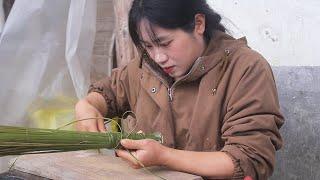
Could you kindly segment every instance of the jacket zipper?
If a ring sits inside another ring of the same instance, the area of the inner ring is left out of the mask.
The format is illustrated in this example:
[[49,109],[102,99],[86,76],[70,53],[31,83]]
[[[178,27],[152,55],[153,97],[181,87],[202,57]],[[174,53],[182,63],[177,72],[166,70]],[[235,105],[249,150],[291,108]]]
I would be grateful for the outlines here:
[[[168,85],[168,92],[169,102],[172,102],[173,100],[173,94],[174,88],[178,83],[179,82],[183,81],[185,79],[192,73],[194,69],[198,66],[199,62],[197,59],[195,63],[190,70],[184,77],[173,83],[173,84],[170,88]],[[160,81],[166,85],[168,84],[166,83],[165,82],[148,64],[147,65],[147,66],[156,76],[157,77],[161,80]],[[200,56],[199,58],[201,58]]]
[[173,101],[172,88],[168,88],[168,94],[170,103],[171,102]]
[[173,83],[173,84],[169,89],[168,87],[168,91],[169,101],[172,102],[173,100],[173,95],[174,87],[177,86],[178,83],[186,79],[194,70],[198,65],[199,63],[199,61],[196,61],[195,63],[187,74],[183,77],[177,81]]

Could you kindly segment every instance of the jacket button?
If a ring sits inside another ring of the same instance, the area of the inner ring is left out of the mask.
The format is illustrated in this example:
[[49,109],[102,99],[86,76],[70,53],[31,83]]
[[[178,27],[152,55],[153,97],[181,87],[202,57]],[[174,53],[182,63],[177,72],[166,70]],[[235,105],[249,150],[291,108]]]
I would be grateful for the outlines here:
[[217,89],[215,88],[210,90],[212,91],[212,95],[215,95],[217,91]]
[[203,65],[200,67],[203,72],[205,70],[205,66]]
[[151,91],[152,93],[156,93],[157,91],[157,89],[156,88],[152,88]]

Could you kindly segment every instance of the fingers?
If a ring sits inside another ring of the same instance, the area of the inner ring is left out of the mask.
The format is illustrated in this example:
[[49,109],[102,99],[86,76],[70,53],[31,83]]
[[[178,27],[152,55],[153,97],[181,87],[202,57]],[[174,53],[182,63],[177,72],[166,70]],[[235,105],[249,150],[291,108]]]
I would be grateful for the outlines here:
[[84,132],[87,131],[88,127],[87,129],[87,125],[86,127],[82,122],[76,122],[75,124],[76,130]]
[[77,123],[76,124],[76,128],[78,131],[87,132],[85,131],[94,132],[98,132],[98,129],[96,123],[83,123],[79,122]]
[[77,123],[76,125],[76,129],[79,131],[83,131],[81,132],[87,131],[85,127]]
[[122,140],[121,141],[121,145],[126,148],[129,149],[134,149],[139,150],[137,149],[142,149],[142,147],[146,146],[149,140],[136,140],[124,139]]
[[136,152],[131,152],[131,155],[128,151],[122,150],[117,150],[116,153],[120,158],[127,162],[128,162],[129,165],[133,168],[138,169],[136,168],[141,168],[140,163],[139,165],[138,160]]
[[106,132],[106,129],[104,123],[104,121],[102,117],[103,116],[99,117],[99,119],[97,119],[97,125],[98,131],[102,132]]
[[246,180],[254,180],[249,176],[247,176],[243,179]]
[[103,119],[101,118],[100,118],[96,120],[91,119],[86,122],[80,122],[76,123],[76,128],[78,131],[82,131],[97,132],[106,132],[106,128],[105,128]]
[[90,132],[99,132],[97,126],[96,125],[92,125],[86,128],[86,130]]
[[100,132],[105,132],[106,129],[105,129],[103,121],[103,118],[99,111],[94,106],[90,104],[87,100],[83,99],[78,102],[75,107],[75,116],[77,120],[79,120],[76,124],[76,126],[77,130],[81,131]]

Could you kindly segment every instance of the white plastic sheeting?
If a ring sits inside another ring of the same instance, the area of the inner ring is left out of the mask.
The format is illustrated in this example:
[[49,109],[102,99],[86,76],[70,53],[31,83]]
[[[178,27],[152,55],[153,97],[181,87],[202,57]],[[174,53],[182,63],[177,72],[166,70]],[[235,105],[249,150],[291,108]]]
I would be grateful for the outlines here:
[[[26,120],[30,117],[51,117],[56,112],[71,114],[73,112],[64,110],[74,108],[74,102],[85,95],[90,82],[90,76],[91,58],[94,42],[95,35],[96,9],[97,4],[95,0],[63,0],[59,1],[43,0],[17,0],[14,5],[8,18],[0,38],[0,106],[1,124],[12,125],[28,125],[31,123]],[[70,122],[72,117],[68,117]]]
[[0,34],[1,34],[4,24],[4,10],[2,4],[3,4],[3,0],[0,0]]

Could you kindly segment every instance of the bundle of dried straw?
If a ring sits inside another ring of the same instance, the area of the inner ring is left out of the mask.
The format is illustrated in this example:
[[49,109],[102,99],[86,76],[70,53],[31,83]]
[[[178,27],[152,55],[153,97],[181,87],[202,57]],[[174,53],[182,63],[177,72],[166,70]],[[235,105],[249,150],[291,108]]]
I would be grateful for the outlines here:
[[158,133],[151,134],[135,133],[109,132],[105,133],[91,132],[81,132],[62,130],[43,129],[35,128],[14,127],[6,126],[0,126],[0,156],[17,155],[27,154],[60,152],[73,151],[91,149],[97,149],[106,148],[108,149],[119,148],[120,140],[125,138],[137,140],[142,139],[153,139],[157,141],[162,142],[162,136]]

